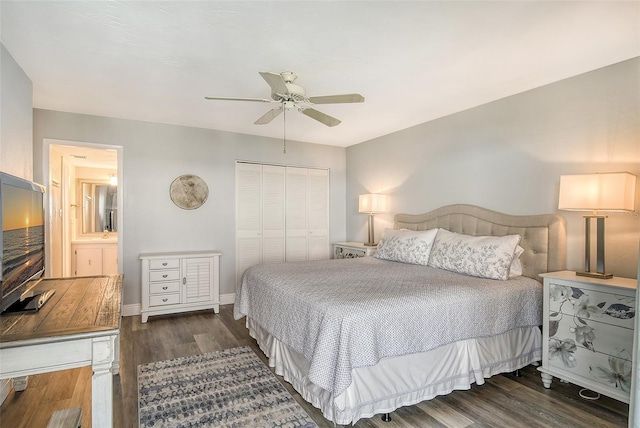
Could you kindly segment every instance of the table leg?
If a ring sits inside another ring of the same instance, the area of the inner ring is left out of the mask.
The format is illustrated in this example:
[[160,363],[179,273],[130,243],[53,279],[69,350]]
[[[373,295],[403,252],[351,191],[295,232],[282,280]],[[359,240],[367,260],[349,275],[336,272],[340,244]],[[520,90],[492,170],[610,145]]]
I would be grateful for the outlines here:
[[18,392],[23,391],[27,388],[28,380],[28,376],[21,376],[23,377],[18,377],[13,379],[13,384],[14,390]]
[[552,379],[553,381],[553,376],[549,374],[543,372],[541,375],[543,386],[548,389],[551,387]]
[[114,360],[112,365],[111,372],[114,376],[119,374],[120,358],[120,335],[118,334],[115,340],[114,353]]
[[93,371],[92,382],[92,427],[96,428],[109,427],[113,427],[113,393],[112,374],[111,370],[115,359],[115,353],[116,343],[118,336],[114,335],[112,336],[102,337],[93,339],[92,344],[92,367]]

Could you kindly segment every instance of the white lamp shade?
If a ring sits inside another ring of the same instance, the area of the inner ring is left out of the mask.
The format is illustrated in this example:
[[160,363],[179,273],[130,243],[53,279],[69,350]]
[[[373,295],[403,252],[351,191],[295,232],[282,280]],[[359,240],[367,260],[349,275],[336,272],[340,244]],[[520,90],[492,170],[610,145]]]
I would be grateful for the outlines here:
[[363,194],[359,196],[359,213],[384,213],[386,208],[386,199],[385,195],[375,194]]
[[560,176],[560,189],[558,209],[572,211],[635,211],[636,176],[626,172],[619,173],[603,173],[568,175]]

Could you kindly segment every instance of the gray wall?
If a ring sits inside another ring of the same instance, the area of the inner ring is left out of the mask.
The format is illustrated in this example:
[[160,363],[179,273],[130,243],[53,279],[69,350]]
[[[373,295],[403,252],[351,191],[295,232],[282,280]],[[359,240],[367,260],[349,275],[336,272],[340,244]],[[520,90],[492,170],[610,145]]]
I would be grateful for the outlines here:
[[[331,221],[330,242],[345,239],[345,171],[346,157],[344,148],[287,141],[287,154],[282,154],[282,140],[202,129],[34,109],[34,175],[42,182],[43,139],[47,138],[123,146],[124,163],[123,180],[119,185],[124,197],[124,224],[120,235],[124,251],[123,269],[124,277],[124,304],[140,303],[140,270],[139,253],[168,251],[221,250],[221,294],[234,293],[235,271],[235,160],[244,160],[287,165],[330,168],[331,196]],[[205,180],[210,192],[208,200],[200,209],[184,210],[173,204],[169,197],[169,187],[174,178],[184,174],[196,174]]]
[[[389,213],[375,216],[377,239],[385,227],[392,227],[395,212],[420,213],[445,205],[457,203],[473,204],[516,215],[558,212],[567,219],[568,237],[567,268],[573,270],[583,270],[584,235],[582,213],[561,212],[557,211],[559,178],[563,174],[616,171],[627,171],[640,176],[640,59],[636,58],[448,116],[347,148],[347,239],[359,241],[366,240],[366,215],[357,213],[358,194],[371,192],[388,194]],[[636,214],[611,214],[606,223],[606,245],[607,269],[619,276],[635,278],[637,274],[640,218]],[[636,199],[636,210],[640,209],[640,182]]]
[[13,175],[31,180],[33,179],[32,112],[33,105],[32,98],[32,82],[1,43],[0,46],[0,170]]

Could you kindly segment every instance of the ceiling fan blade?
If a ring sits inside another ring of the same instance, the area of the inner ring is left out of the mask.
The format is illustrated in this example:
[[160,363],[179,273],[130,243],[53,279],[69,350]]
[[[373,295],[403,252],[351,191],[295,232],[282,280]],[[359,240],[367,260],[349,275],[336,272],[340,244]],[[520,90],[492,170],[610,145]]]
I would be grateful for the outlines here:
[[272,93],[281,94],[288,94],[288,89],[282,76],[279,74],[268,72],[259,72],[259,73],[272,89]]
[[332,95],[324,96],[310,97],[309,100],[314,104],[324,104],[347,103],[355,103],[364,102],[364,98],[362,95],[354,93],[355,94],[348,94]]
[[307,108],[300,111],[302,113],[330,127],[336,126],[342,122],[335,118],[311,108]]
[[283,109],[282,107],[278,107],[269,111],[262,116],[257,120],[253,123],[256,124],[267,124],[269,123],[279,115],[282,113]]
[[249,98],[227,97],[212,97],[208,96],[204,99],[211,100],[217,100],[238,101],[242,101],[261,102],[275,102],[274,100],[259,98]]

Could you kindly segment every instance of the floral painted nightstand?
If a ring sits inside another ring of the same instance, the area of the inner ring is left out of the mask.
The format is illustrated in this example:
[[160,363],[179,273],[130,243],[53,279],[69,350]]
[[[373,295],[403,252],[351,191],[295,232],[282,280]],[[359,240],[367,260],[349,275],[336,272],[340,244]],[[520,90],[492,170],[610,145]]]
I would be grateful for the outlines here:
[[629,403],[632,374],[632,361],[637,280],[617,277],[605,280],[576,276],[575,272],[563,271],[540,275],[544,278],[543,333],[543,356],[542,367],[538,368],[541,373],[543,385],[550,389],[553,376],[607,396]]
[[373,246],[367,246],[360,242],[341,242],[334,244],[334,259],[355,258],[372,256],[375,255],[377,245]]

